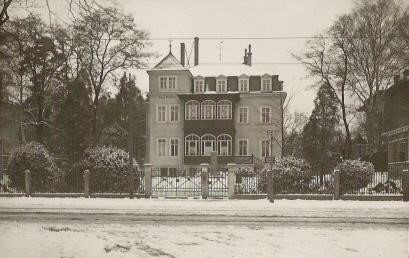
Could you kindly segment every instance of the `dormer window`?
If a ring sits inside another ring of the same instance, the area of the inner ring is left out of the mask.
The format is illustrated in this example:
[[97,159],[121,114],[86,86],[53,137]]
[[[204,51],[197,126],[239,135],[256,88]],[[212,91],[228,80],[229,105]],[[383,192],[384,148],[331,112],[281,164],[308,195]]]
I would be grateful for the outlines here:
[[216,91],[219,92],[227,92],[227,81],[225,77],[223,76],[219,76],[221,77],[216,80],[216,87],[217,85]]
[[195,79],[194,82],[194,92],[197,93],[201,93],[205,92],[205,87],[204,80],[202,79]]
[[249,90],[249,80],[248,76],[243,75],[239,77],[239,83],[238,88],[239,92],[248,92]]
[[264,92],[271,92],[272,90],[272,80],[271,76],[265,75],[263,75],[261,79],[261,91]]
[[169,91],[176,90],[176,76],[160,76],[159,79],[159,89],[160,91],[164,91],[171,90]]

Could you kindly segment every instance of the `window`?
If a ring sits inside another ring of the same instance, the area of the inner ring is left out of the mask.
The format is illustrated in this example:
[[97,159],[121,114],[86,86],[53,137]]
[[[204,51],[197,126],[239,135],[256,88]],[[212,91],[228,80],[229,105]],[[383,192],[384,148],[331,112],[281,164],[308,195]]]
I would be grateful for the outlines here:
[[205,92],[204,81],[205,80],[195,80],[194,83],[194,92],[197,93],[201,93]]
[[188,156],[199,156],[200,154],[200,137],[196,135],[192,134],[185,137],[185,155]]
[[232,140],[231,136],[226,134],[221,134],[223,135],[219,135],[217,139],[218,149],[218,155],[221,156],[231,156],[232,150]]
[[169,90],[175,90],[176,88],[176,77],[174,76],[170,76],[169,78],[168,76],[169,87],[168,85]]
[[232,104],[230,101],[226,100],[222,100],[217,103],[218,112],[218,119],[231,119],[232,117]]
[[187,101],[185,105],[185,119],[188,120],[199,120],[200,118],[199,113],[200,103],[196,101]]
[[162,122],[160,123],[166,122],[166,106],[164,105],[158,105],[157,108],[157,122]]
[[270,92],[271,90],[271,78],[263,78],[262,81],[262,91],[265,92]]
[[218,79],[217,82],[217,92],[227,92],[227,80],[225,79]]
[[239,139],[238,143],[239,155],[240,156],[244,156],[248,155],[248,140],[246,139]]
[[159,77],[159,83],[160,81],[159,89],[162,90],[166,90],[167,88],[167,77]]
[[170,105],[170,114],[169,116],[170,122],[179,122],[179,105]]
[[216,137],[212,135],[208,134],[204,134],[201,139],[202,151],[202,155],[205,156],[210,156],[211,154],[211,152],[216,151]]
[[201,107],[201,111],[202,119],[205,120],[212,120],[216,118],[216,104],[214,101],[208,100],[206,100],[202,102]]
[[166,156],[166,139],[162,138],[161,138],[157,140],[157,155],[160,157]]
[[270,155],[270,141],[268,140],[262,140],[261,143],[261,156],[264,157],[269,157]]
[[247,107],[239,107],[239,123],[243,124],[248,123],[249,117],[249,110],[248,112],[249,108]]
[[245,78],[243,79],[239,79],[239,92],[248,92],[249,90],[248,83],[249,85],[249,80]]
[[266,124],[270,123],[271,121],[271,114],[272,108],[270,107],[261,107],[261,119],[260,117],[261,123]]
[[168,90],[176,90],[176,76],[160,76],[159,79],[159,88],[161,91]]
[[179,140],[176,138],[171,138],[170,141],[170,155],[171,157],[175,157],[179,156]]

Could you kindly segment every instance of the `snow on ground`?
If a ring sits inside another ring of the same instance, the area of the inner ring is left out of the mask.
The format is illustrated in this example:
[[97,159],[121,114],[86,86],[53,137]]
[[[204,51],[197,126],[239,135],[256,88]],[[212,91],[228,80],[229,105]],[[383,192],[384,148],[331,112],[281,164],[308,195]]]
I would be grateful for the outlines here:
[[95,213],[102,212],[117,213],[152,214],[183,214],[187,215],[191,214],[210,215],[241,215],[250,216],[254,215],[263,216],[306,216],[310,217],[314,216],[337,217],[342,216],[346,217],[399,218],[409,218],[409,203],[400,201],[341,201],[289,200],[275,200],[274,204],[264,200],[215,200],[187,199],[183,200],[177,199],[122,199],[100,198],[37,198],[15,197],[4,197],[0,199],[0,211],[14,210],[25,211],[37,211]]
[[248,226],[238,225],[187,225],[135,224],[131,225],[109,224],[65,224],[0,222],[0,256],[5,258],[56,257],[312,257],[316,258],[323,257],[408,257],[408,233],[406,229],[368,228],[364,230],[356,228],[311,228],[252,225]]

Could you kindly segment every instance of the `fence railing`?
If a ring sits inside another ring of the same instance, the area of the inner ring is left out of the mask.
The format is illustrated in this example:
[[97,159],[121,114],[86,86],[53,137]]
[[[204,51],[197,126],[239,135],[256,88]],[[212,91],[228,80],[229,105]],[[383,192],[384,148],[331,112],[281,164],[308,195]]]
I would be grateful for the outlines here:
[[238,194],[267,194],[267,171],[259,170],[253,171],[239,170],[236,175],[236,180],[235,193]]
[[370,195],[402,195],[402,172],[398,173],[396,171],[392,173],[388,172],[377,172],[370,174],[369,179],[362,178],[362,181],[355,181],[350,183],[346,182],[343,182],[342,175],[340,179],[341,181],[341,194],[347,194]]
[[190,169],[177,169],[170,171],[164,172],[166,171],[161,172],[160,168],[152,169],[152,196],[157,197],[193,197],[201,195],[201,183],[200,170]]

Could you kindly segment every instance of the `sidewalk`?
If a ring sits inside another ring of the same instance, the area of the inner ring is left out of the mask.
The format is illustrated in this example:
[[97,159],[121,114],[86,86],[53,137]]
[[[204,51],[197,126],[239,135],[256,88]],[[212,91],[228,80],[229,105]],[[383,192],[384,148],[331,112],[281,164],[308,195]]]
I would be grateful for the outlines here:
[[348,218],[396,218],[409,220],[409,203],[398,201],[327,201],[301,200],[276,200],[273,204],[265,200],[197,200],[191,199],[183,200],[161,199],[112,199],[94,198],[90,199],[82,198],[30,198],[22,197],[8,198],[0,198],[0,213],[9,212],[40,213],[44,212],[49,213],[72,213],[85,214],[89,213],[96,214],[100,213],[107,214],[164,215],[206,215],[229,216],[254,216],[283,217]]

